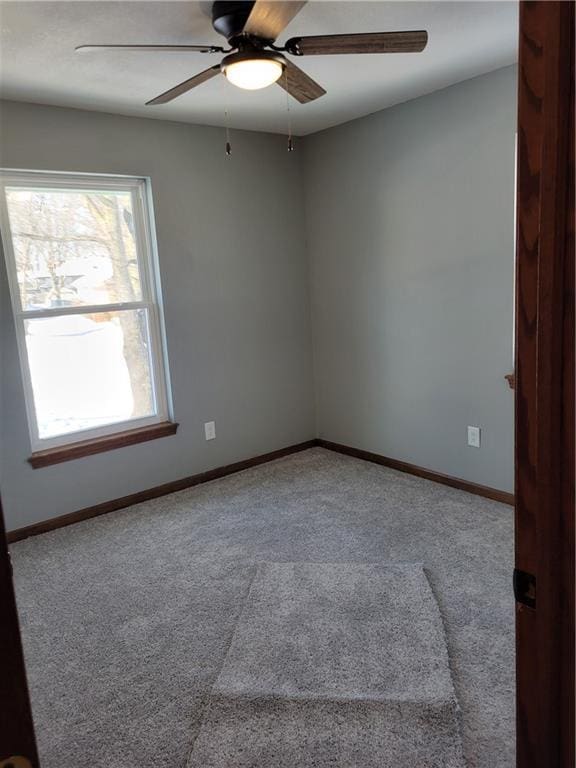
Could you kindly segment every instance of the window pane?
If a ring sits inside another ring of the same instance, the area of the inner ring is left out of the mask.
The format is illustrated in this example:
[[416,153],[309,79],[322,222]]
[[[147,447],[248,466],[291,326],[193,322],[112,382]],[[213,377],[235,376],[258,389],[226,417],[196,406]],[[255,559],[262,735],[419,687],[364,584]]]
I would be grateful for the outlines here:
[[153,415],[156,411],[153,382],[150,360],[150,346],[147,310],[141,309],[25,320],[26,340],[39,433],[41,439]]
[[22,309],[29,310],[65,306],[76,306],[135,301],[142,299],[134,230],[134,220],[131,195],[130,191],[60,190],[7,187],[6,194]]

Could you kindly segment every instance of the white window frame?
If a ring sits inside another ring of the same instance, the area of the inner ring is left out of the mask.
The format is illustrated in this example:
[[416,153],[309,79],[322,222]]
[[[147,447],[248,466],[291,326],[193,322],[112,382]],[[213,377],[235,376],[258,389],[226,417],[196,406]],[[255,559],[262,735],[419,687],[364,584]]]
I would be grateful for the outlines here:
[[[127,431],[170,421],[172,416],[165,330],[164,326],[150,182],[146,177],[11,170],[0,169],[0,226],[15,325],[32,452],[70,445],[86,440],[119,434]],[[131,195],[137,257],[142,297],[140,301],[28,310],[22,308],[6,195],[6,187],[12,188],[65,190],[124,191]],[[38,428],[25,335],[25,320],[67,315],[108,312],[129,309],[147,309],[150,344],[150,366],[156,413],[150,417],[131,419],[47,438],[40,438]]]

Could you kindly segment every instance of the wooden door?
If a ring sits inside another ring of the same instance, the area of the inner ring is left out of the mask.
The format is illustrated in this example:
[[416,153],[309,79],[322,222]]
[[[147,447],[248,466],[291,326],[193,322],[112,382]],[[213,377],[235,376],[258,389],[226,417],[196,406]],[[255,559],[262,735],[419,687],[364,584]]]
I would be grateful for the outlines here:
[[516,575],[517,729],[517,768],[572,768],[574,764],[574,2],[521,2],[520,7],[516,324]]
[[0,768],[37,768],[39,764],[29,698],[12,577],[10,560],[7,546],[2,508],[0,502]]

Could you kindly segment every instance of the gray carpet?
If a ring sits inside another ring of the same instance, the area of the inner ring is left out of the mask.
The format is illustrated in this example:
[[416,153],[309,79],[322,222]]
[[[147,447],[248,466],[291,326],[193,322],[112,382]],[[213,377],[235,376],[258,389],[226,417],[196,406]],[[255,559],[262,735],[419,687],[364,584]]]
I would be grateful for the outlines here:
[[208,696],[225,658],[257,562],[423,562],[443,617],[454,684],[462,712],[464,749],[469,768],[511,768],[514,764],[514,608],[510,585],[513,556],[513,513],[510,507],[361,461],[317,448],[223,479],[18,543],[11,548],[33,705],[43,768],[183,768],[199,730]]
[[450,673],[442,623],[437,605],[421,565],[317,564],[262,564],[258,569],[222,668],[213,688],[200,733],[195,742],[188,768],[411,768],[464,768],[457,705]]

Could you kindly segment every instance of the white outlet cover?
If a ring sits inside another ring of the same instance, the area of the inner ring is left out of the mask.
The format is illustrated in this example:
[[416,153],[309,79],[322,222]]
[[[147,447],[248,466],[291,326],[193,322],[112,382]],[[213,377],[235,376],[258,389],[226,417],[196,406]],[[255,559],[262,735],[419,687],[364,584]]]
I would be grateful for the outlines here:
[[467,426],[467,442],[470,447],[480,448],[480,439],[481,432],[480,427],[474,426]]
[[216,435],[215,428],[215,421],[204,423],[205,437],[206,440],[210,440],[215,439]]

